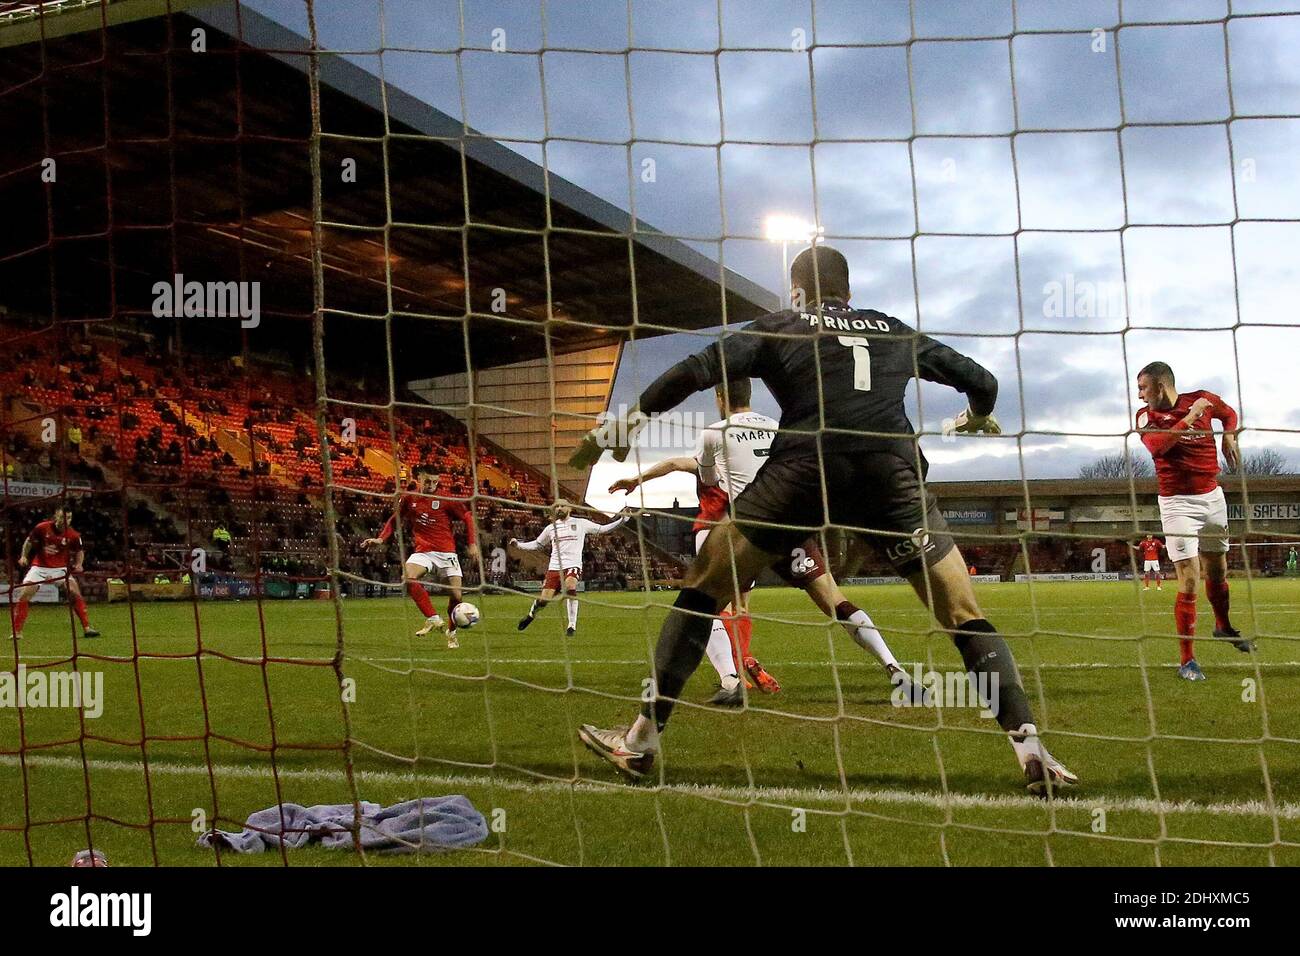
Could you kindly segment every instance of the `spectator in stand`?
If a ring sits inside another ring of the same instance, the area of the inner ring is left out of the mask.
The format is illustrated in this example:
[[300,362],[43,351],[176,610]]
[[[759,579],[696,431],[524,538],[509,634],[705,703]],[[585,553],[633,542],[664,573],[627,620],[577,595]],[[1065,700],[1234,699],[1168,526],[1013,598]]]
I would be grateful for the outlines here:
[[211,536],[212,543],[224,554],[231,544],[231,534],[224,524],[218,524],[213,530]]

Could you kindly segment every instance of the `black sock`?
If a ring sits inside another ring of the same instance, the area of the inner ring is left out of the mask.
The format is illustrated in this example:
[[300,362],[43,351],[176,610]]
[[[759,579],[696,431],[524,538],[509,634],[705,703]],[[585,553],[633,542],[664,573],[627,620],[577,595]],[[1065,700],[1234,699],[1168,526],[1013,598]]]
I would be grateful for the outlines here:
[[703,658],[712,626],[712,619],[720,609],[720,602],[700,591],[686,587],[680,593],[662,627],[655,654],[656,699],[643,705],[642,714],[654,719],[659,730],[663,729],[684,686]]
[[956,647],[962,655],[967,671],[979,675],[984,673],[997,674],[997,700],[989,702],[996,710],[996,719],[1004,730],[1012,731],[1027,723],[1034,723],[1026,693],[1023,689],[1010,647],[986,619],[978,618],[961,624],[953,638]]

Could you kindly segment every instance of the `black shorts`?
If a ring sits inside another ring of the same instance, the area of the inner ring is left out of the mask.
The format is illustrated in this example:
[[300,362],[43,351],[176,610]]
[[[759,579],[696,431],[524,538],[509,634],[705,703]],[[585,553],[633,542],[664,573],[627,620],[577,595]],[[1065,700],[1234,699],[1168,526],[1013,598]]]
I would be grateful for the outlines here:
[[945,558],[955,545],[933,496],[922,507],[921,482],[915,464],[887,451],[861,454],[771,458],[734,502],[735,523],[750,543],[771,554],[787,554],[806,540],[810,533],[831,526],[852,530],[871,543],[903,577]]
[[780,558],[772,565],[772,569],[787,585],[801,589],[806,589],[817,579],[826,573],[827,565],[816,536],[812,536],[790,550],[786,557]]

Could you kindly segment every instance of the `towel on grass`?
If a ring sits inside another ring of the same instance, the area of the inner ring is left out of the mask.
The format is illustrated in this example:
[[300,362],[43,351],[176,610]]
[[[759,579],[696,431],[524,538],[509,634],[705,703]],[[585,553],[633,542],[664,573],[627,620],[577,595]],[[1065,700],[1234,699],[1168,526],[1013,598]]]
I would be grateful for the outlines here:
[[[403,802],[387,807],[364,801],[360,803],[360,846],[368,852],[401,853],[462,848],[482,842],[489,835],[486,820],[463,795],[433,798],[429,797]],[[239,853],[257,853],[283,845],[291,850],[314,842],[331,849],[351,849],[355,846],[353,838],[354,805],[350,803],[307,807],[292,803],[284,803],[255,812],[249,816],[242,832],[211,830],[199,837],[198,845],[209,848],[219,842],[223,848]]]

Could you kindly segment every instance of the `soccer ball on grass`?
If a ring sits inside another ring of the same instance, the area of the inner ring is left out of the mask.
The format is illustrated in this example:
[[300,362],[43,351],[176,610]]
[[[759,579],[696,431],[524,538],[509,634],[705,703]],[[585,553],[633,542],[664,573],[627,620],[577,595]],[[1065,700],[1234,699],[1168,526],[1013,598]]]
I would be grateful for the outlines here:
[[477,607],[467,602],[462,602],[456,606],[452,615],[455,626],[459,629],[472,627],[479,622],[481,616]]

